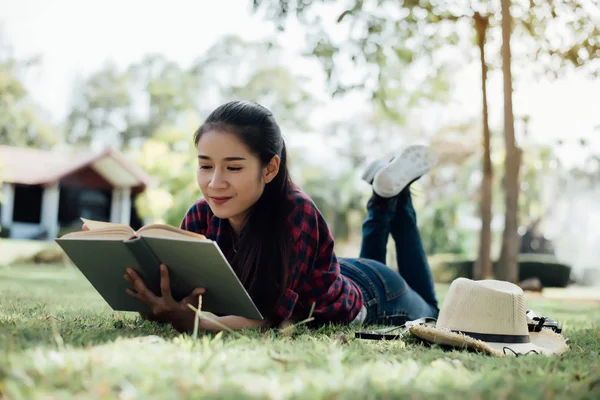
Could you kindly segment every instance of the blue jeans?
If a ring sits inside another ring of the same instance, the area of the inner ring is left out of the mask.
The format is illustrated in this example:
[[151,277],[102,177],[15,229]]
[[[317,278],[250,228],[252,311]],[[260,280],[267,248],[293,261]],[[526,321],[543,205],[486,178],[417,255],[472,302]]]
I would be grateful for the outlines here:
[[[367,215],[362,228],[362,244],[359,258],[339,258],[342,274],[351,279],[358,285],[362,292],[367,313],[365,324],[390,325],[400,325],[407,321],[425,317],[437,318],[439,310],[435,294],[433,281],[430,269],[421,240],[410,192],[407,188],[394,198],[384,199],[374,194],[367,204]],[[398,268],[397,272],[385,265],[388,237],[390,232],[394,240],[396,251]]]

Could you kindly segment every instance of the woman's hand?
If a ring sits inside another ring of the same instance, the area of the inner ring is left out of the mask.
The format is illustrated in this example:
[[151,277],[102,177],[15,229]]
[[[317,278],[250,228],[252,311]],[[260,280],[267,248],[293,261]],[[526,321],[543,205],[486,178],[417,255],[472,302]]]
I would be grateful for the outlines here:
[[168,323],[171,322],[167,319],[163,317],[159,317],[150,312],[139,312],[139,315],[145,320],[146,320],[159,323]]
[[169,322],[180,332],[191,330],[193,328],[195,313],[187,306],[190,304],[197,308],[198,306],[198,297],[206,292],[204,288],[195,288],[192,293],[179,302],[175,301],[172,296],[169,276],[167,268],[164,264],[160,264],[161,280],[160,284],[161,296],[157,296],[148,289],[135,270],[128,268],[124,278],[131,283],[133,290],[126,288],[126,292],[131,296],[147,304],[151,310],[151,315],[141,315],[145,318],[164,322]]

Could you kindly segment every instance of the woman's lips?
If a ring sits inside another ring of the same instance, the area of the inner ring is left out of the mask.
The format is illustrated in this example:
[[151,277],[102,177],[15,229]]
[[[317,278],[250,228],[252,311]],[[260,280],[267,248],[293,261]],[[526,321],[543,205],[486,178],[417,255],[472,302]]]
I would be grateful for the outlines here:
[[211,200],[216,204],[220,205],[224,204],[232,198],[230,197],[211,197]]

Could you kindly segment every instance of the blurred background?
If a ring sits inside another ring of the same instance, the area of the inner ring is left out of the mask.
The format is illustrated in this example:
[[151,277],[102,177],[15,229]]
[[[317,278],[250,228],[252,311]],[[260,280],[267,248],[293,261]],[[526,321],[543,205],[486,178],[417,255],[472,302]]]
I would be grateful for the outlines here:
[[[414,185],[414,200],[424,244],[437,282],[448,282],[457,276],[506,279],[538,291],[541,287],[600,284],[600,3],[596,0],[437,1],[433,0],[195,0],[147,1],[3,0],[0,5],[0,179],[2,183],[0,263],[58,261],[52,239],[80,226],[79,217],[126,223],[136,228],[154,221],[178,226],[188,207],[201,195],[195,183],[195,155],[191,135],[210,111],[226,101],[246,98],[272,109],[288,143],[292,178],[312,197],[328,221],[338,247],[337,256],[358,256],[361,224],[371,188],[359,178],[366,163],[411,143],[429,143],[439,156],[439,165]],[[395,255],[390,242],[389,265],[395,267]]]

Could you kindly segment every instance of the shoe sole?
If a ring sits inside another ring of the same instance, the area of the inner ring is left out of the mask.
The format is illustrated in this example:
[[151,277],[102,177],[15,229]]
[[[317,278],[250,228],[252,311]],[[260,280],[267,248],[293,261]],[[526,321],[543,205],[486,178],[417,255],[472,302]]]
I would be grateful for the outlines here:
[[421,145],[414,145],[408,147],[397,157],[390,163],[379,171],[375,176],[373,183],[374,190],[379,196],[388,198],[393,197],[400,193],[405,187],[429,171],[437,162],[437,158],[429,147]]
[[370,163],[365,169],[361,176],[362,180],[372,185],[372,183],[377,172],[386,166],[394,157],[389,155],[382,159],[376,160]]

